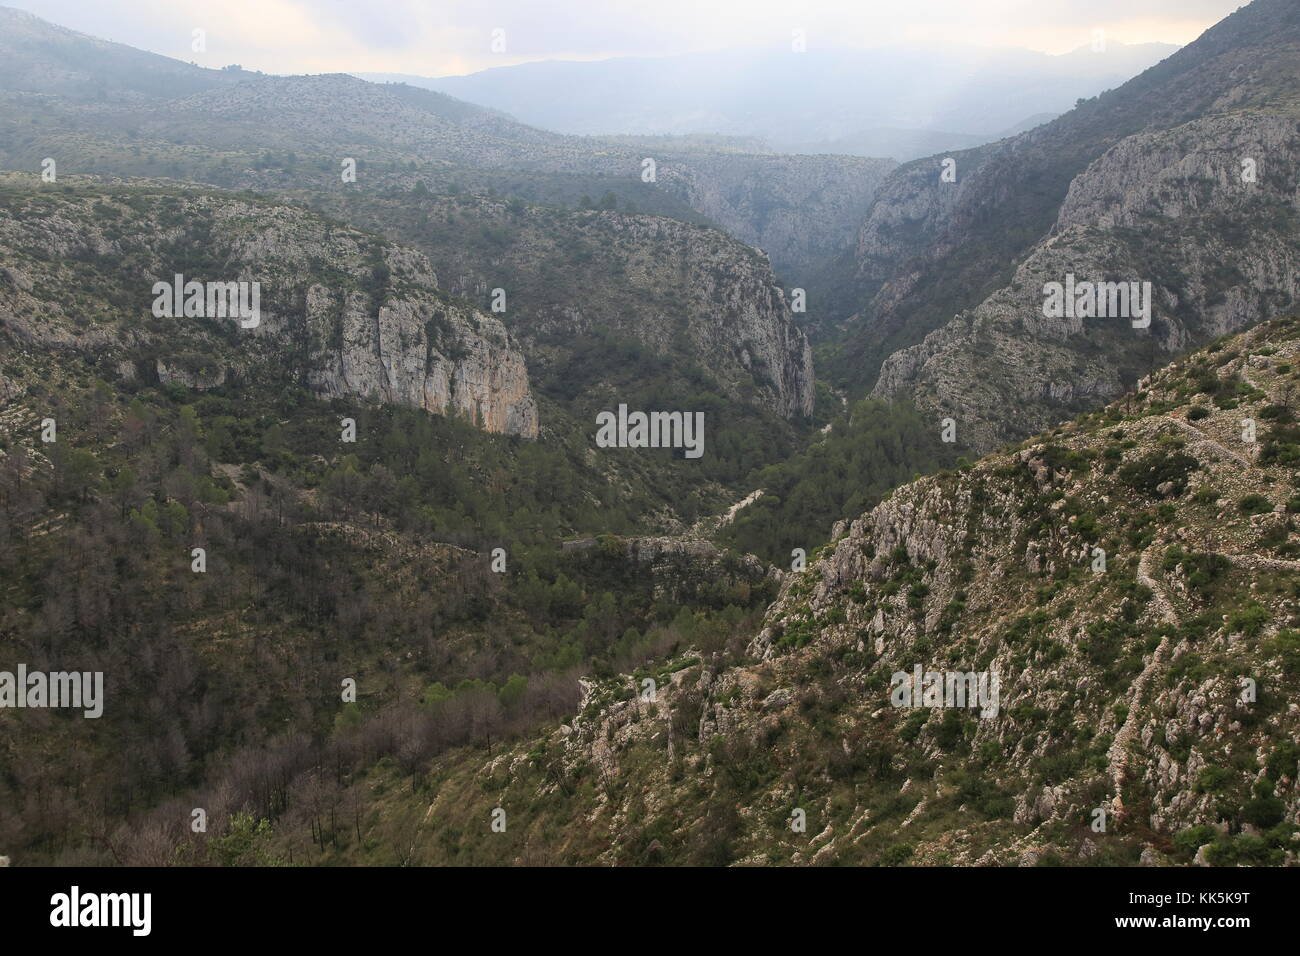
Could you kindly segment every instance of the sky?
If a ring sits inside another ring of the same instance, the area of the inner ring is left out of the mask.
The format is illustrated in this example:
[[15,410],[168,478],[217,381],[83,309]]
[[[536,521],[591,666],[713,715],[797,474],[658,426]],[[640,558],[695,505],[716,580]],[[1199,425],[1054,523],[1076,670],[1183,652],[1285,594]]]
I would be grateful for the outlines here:
[[[1099,28],[1111,42],[1185,44],[1243,4],[1245,0],[98,0],[0,0],[72,29],[210,67],[238,63],[246,69],[278,73],[375,72],[444,76],[543,59],[587,60],[619,56],[656,56],[713,50],[790,46],[793,31],[802,29],[810,55],[821,45],[869,48],[893,45],[936,47],[947,45],[1014,46],[1058,54],[1089,44]],[[206,51],[194,52],[192,38],[194,29],[205,30]]]

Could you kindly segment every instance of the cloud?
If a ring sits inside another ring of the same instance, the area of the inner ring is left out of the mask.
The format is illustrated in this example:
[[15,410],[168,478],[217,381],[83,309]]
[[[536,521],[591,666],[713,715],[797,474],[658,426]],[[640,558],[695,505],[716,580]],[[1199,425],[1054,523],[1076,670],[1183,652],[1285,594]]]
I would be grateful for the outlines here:
[[[810,54],[821,44],[858,46],[966,44],[1027,47],[1057,54],[1088,44],[1094,29],[1104,28],[1112,41],[1186,43],[1240,5],[1240,0],[925,0],[599,0],[168,0],[108,0],[92,6],[81,0],[18,0],[28,10],[61,25],[212,67],[234,62],[269,72],[401,72],[444,76],[537,59],[584,59],[788,45],[794,28],[806,30]],[[208,52],[192,53],[189,40],[194,27],[207,30]],[[505,52],[492,52],[493,30],[504,30]]]

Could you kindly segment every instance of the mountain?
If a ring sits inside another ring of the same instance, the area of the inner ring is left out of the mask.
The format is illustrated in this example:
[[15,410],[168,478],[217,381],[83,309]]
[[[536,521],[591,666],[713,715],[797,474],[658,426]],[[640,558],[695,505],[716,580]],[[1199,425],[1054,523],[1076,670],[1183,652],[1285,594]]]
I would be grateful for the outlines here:
[[[778,271],[797,285],[830,252],[847,249],[875,188],[893,163],[857,157],[741,155],[729,147],[712,151],[669,141],[653,152],[633,142],[556,134],[521,123],[505,114],[410,85],[370,83],[347,75],[270,76],[239,70],[204,70],[127,48],[106,60],[102,43],[11,10],[5,15],[24,28],[11,42],[23,68],[0,76],[0,161],[9,168],[37,170],[43,158],[55,158],[64,172],[184,178],[237,188],[339,183],[339,163],[348,156],[367,169],[372,185],[423,182],[433,190],[503,191],[528,201],[556,204],[611,191],[645,209],[682,218],[713,219],[741,239],[768,250]],[[87,81],[116,90],[121,72],[137,71],[136,86],[151,85],[164,64],[195,81],[177,80],[169,94],[114,97],[110,102],[88,102],[73,87],[44,81],[77,60]],[[655,178],[643,181],[646,158],[656,161]]]
[[[352,78],[201,71],[19,17],[1,43],[24,64],[1,81],[0,218],[0,698],[0,863],[28,865],[1296,865],[1300,822],[1300,530],[1300,301],[1296,295],[1300,78],[1295,5],[1258,0],[1140,77],[1052,119],[1034,108],[1036,76],[1045,94],[1109,68],[1101,55],[956,57],[911,75],[905,57],[842,66],[842,79],[892,64],[900,103],[816,135],[925,129],[982,138],[951,111],[1007,93],[1002,139],[909,162],[775,153],[754,134],[584,135],[550,132],[438,91]],[[21,667],[103,675],[102,712],[8,705]],[[822,82],[816,46],[773,67],[779,80]],[[638,441],[606,420],[646,414],[659,441]],[[974,98],[935,98],[965,68]],[[790,114],[789,90],[770,90],[772,115]],[[1079,290],[1101,280],[1105,319]],[[874,100],[869,84],[824,95]],[[1008,91],[995,66],[1027,81]]]
[[[80,352],[110,374],[201,388],[252,381],[295,383],[319,395],[368,397],[464,418],[490,431],[536,438],[539,423],[523,357],[499,321],[441,293],[428,261],[417,254],[293,208],[264,201],[143,188],[43,191],[12,175],[4,177],[0,232],[5,264],[0,292],[0,324],[20,349]],[[197,316],[176,296],[160,311],[155,283],[170,287],[178,274],[188,282],[257,284],[256,312],[233,314],[228,304],[216,315],[205,287]]]
[[1018,49],[854,49],[826,46],[811,37],[806,54],[782,50],[723,51],[666,57],[622,58],[581,62],[547,61],[490,69],[466,76],[433,78],[388,74],[359,74],[370,80],[401,82],[439,91],[520,117],[523,121],[560,132],[589,135],[712,133],[759,137],[786,152],[841,152],[905,160],[929,153],[914,153],[915,142],[941,138],[939,148],[957,149],[980,137],[983,142],[1034,114],[1058,114],[1082,99],[1121,83],[1174,52],[1173,46],[1106,44],[1100,53],[1087,48],[1060,57]]
[[[1297,128],[1300,13],[1291,2],[1256,0],[1156,67],[1043,126],[998,143],[909,163],[893,172],[878,191],[852,254],[840,262],[839,315],[848,317],[835,333],[825,368],[859,388],[874,386],[878,397],[910,396],[933,414],[958,418],[975,447],[989,449],[1121,393],[1142,373],[1184,350],[1286,308],[1296,301],[1300,218],[1294,187],[1300,155]],[[1049,319],[1043,313],[1047,282],[1065,283],[1069,274],[1082,281],[1151,282],[1154,302],[1150,328],[1132,330],[1128,321]],[[944,159],[952,159],[956,182],[943,182]]]
[[[662,653],[627,671],[584,676],[580,696],[545,703],[547,729],[503,740],[496,698],[471,685],[454,695],[436,687],[401,707],[388,695],[336,723],[327,775],[307,742],[274,739],[213,774],[196,791],[116,832],[110,844],[123,860],[144,862],[160,855],[211,863],[565,864],[836,865],[1294,865],[1300,725],[1288,690],[1300,671],[1300,593],[1297,589],[1300,438],[1293,405],[1300,383],[1300,318],[1292,315],[1216,343],[1145,379],[1138,393],[999,454],[910,483],[852,521],[840,522],[804,571],[782,573],[779,595],[760,617],[653,631]],[[710,561],[710,550],[608,540],[580,543],[566,554],[664,569],[664,584],[693,578],[672,556]],[[947,707],[899,692],[916,671],[970,676],[971,700]],[[221,835],[193,837],[179,822],[190,805],[220,806]],[[509,823],[504,835],[482,838],[501,811]],[[282,802],[268,783],[286,777],[295,781]],[[1242,418],[1259,423],[1255,442],[1243,441]]]
[[59,27],[23,11],[0,6],[0,89],[16,89],[62,96],[86,103],[134,103],[168,99],[214,88],[233,82],[235,78],[224,72],[210,70]]

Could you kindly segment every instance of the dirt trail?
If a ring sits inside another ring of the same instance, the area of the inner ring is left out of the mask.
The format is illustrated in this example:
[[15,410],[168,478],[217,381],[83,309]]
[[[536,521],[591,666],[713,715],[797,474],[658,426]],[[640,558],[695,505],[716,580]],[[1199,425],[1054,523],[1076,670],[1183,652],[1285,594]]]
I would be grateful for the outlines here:
[[729,507],[727,511],[719,515],[707,516],[699,519],[691,528],[690,535],[694,537],[708,537],[716,533],[731,523],[739,512],[757,500],[765,494],[764,489],[756,489]]
[[[1117,813],[1122,811],[1121,788],[1128,765],[1128,749],[1137,732],[1144,693],[1151,680],[1164,666],[1170,642],[1167,634],[1161,640],[1146,666],[1134,681],[1127,704],[1128,710],[1124,723],[1116,734],[1108,753],[1108,769],[1115,791],[1113,806]],[[1163,623],[1178,625],[1179,618],[1165,589],[1151,573],[1151,561],[1157,545],[1153,544],[1142,553],[1137,572],[1138,581],[1153,592],[1152,602]]]
[[1300,561],[1262,557],[1252,555],[1222,554],[1221,556],[1233,564],[1245,567],[1264,568],[1276,570],[1287,570],[1300,572]]
[[1165,417],[1170,421],[1176,424],[1179,428],[1193,437],[1192,446],[1207,446],[1222,458],[1234,461],[1246,467],[1252,467],[1252,462],[1248,459],[1226,447],[1199,429],[1185,421],[1168,413]]

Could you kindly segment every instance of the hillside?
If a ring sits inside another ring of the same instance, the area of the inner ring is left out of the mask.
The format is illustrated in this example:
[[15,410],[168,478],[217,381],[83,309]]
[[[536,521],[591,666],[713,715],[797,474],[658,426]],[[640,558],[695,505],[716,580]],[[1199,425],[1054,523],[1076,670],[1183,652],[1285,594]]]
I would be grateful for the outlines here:
[[[881,396],[912,395],[922,408],[959,414],[976,446],[986,449],[1037,430],[1130,388],[1138,376],[1186,349],[1290,307],[1296,297],[1297,165],[1296,117],[1300,106],[1300,12],[1289,2],[1256,0],[1171,57],[1117,89],[1087,101],[1051,123],[998,143],[954,154],[956,183],[941,182],[941,155],[898,168],[882,185],[860,233],[855,255],[839,265],[854,276],[836,307],[848,318],[827,369]],[[1155,288],[1151,328],[1135,335],[1102,320],[1077,325],[1043,320],[1043,283],[1064,281],[1066,273],[1097,281],[1150,281]],[[1244,159],[1254,159],[1253,178],[1244,177]]]
[[[417,254],[294,208],[250,198],[148,188],[41,188],[32,177],[10,176],[0,194],[0,243],[6,263],[0,285],[0,317],[7,335],[28,348],[82,351],[111,376],[204,388],[228,383],[291,383],[323,396],[371,397],[466,419],[488,430],[536,438],[539,423],[523,357],[498,320],[440,293],[429,262]],[[155,282],[173,285],[178,274],[188,282],[257,284],[260,315],[241,317],[199,313],[182,315],[180,301],[159,315]]]
[[[746,653],[705,655],[691,666],[662,670],[655,703],[637,700],[641,677],[589,682],[579,713],[548,737],[493,755],[462,751],[406,783],[377,767],[371,784],[397,788],[371,833],[389,833],[427,806],[427,831],[411,847],[414,862],[591,861],[616,863],[991,864],[1294,863],[1298,719],[1287,689],[1300,671],[1300,545],[1294,515],[1300,508],[1294,397],[1300,381],[1300,321],[1293,316],[1217,344],[1153,375],[1135,396],[969,467],[910,483],[856,521],[843,524],[806,574],[791,574]],[[902,709],[890,706],[891,673],[925,669],[1000,674],[996,717],[941,708]],[[511,815],[511,830],[496,843],[476,835],[498,805]],[[1258,422],[1258,442],[1240,441],[1240,419]],[[806,831],[792,831],[793,810],[806,812]],[[1098,808],[1105,813],[1105,832],[1092,829]]]
[[229,74],[200,67],[58,27],[21,10],[0,6],[0,89],[14,89],[63,96],[78,102],[111,103],[133,103],[172,98],[232,83],[236,79]]
[[[693,149],[648,153],[620,140],[557,134],[526,125],[502,113],[411,85],[371,83],[348,75],[280,76],[208,70],[75,34],[13,10],[4,14],[23,28],[12,42],[22,69],[0,75],[0,145],[0,165],[35,172],[45,157],[55,158],[66,173],[185,178],[236,188],[285,189],[338,186],[341,157],[356,158],[367,185],[411,187],[417,180],[439,194],[454,186],[480,193],[495,190],[529,201],[553,205],[612,190],[649,211],[685,218],[712,218],[741,239],[767,249],[779,271],[797,279],[828,255],[847,249],[876,186],[893,162],[842,156],[779,156]],[[126,88],[123,71],[152,94],[87,102],[83,87]],[[658,174],[652,184],[641,180],[643,159],[654,158]],[[41,79],[61,75],[75,60],[79,73],[65,83]],[[172,73],[179,74],[168,93],[159,88]]]

